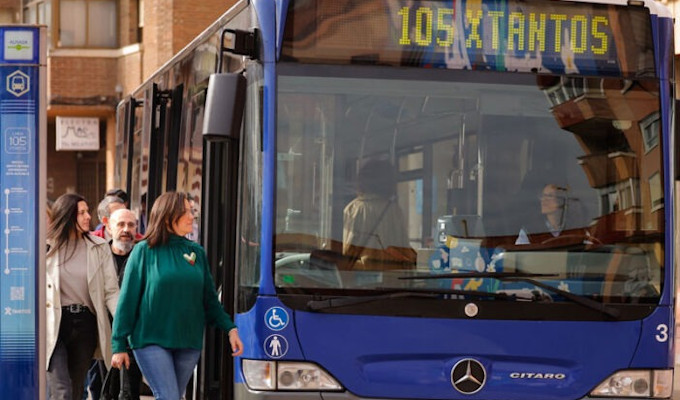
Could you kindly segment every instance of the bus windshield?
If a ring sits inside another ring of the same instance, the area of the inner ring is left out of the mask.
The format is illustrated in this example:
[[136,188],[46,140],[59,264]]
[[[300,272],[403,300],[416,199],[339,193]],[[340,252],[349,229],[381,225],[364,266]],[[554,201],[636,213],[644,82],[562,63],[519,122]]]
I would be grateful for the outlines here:
[[278,72],[277,151],[275,246],[275,282],[280,293],[350,295],[403,291],[434,293],[442,298],[476,296],[493,301],[499,298],[557,303],[570,301],[566,293],[602,303],[619,305],[658,302],[663,280],[664,204],[660,117],[659,81],[652,78],[628,79],[606,77],[524,74],[366,66],[339,66],[281,63]]

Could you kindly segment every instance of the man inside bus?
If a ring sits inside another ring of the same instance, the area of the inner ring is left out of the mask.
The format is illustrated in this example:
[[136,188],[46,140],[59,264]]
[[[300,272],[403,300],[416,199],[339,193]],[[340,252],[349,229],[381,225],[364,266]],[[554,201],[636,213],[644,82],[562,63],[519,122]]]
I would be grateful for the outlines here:
[[403,213],[398,204],[396,195],[397,179],[395,169],[389,161],[373,159],[366,162],[359,170],[357,176],[357,197],[350,202],[344,209],[343,216],[343,253],[348,259],[347,269],[370,270],[380,270],[414,268],[417,253],[409,246],[407,227]]

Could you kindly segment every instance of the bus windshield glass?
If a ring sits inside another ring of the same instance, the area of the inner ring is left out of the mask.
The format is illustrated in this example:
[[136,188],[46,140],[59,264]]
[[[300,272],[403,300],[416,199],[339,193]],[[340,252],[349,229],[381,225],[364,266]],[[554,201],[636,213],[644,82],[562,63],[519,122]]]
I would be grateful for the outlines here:
[[[600,303],[621,305],[658,302],[663,282],[664,204],[659,82],[652,78],[625,78],[366,66],[278,63],[277,155],[274,281],[280,293],[342,295],[410,291],[459,296],[489,294],[487,299],[550,300],[552,305],[570,301],[568,293]],[[512,278],[531,277],[531,281]]]

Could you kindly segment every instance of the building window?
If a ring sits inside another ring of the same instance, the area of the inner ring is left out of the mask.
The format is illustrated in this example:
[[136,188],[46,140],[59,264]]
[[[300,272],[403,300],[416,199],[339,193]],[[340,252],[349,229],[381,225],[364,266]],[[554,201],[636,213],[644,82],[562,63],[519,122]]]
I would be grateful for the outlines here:
[[620,205],[621,209],[628,209],[633,207],[637,205],[634,200],[633,189],[631,182],[627,182],[617,186],[619,186],[619,195]]
[[59,0],[59,47],[100,48],[117,48],[117,6],[115,0]]
[[51,19],[51,5],[50,1],[40,0],[38,1],[29,1],[24,3],[24,9],[23,22],[31,24],[41,24],[50,25]]
[[40,0],[36,1],[28,0],[24,0],[23,5],[23,22],[29,24],[37,24],[46,25],[47,29],[47,39],[48,47],[51,43],[52,10],[52,4],[50,0]]
[[568,101],[576,99],[585,95],[589,97],[604,97],[602,85],[603,80],[590,80],[586,78],[582,78],[562,77],[559,83],[543,90],[553,108]]
[[660,113],[656,112],[644,118],[640,123],[640,128],[643,135],[644,142],[645,152],[648,152],[652,149],[658,145],[659,141],[660,121],[659,114]]
[[639,206],[639,202],[636,197],[636,189],[639,185],[639,181],[635,179],[630,179],[628,180],[619,182],[603,189],[600,194],[602,211],[605,214],[631,209]]
[[663,191],[660,174],[657,172],[650,176],[649,180],[650,194],[652,206],[652,211],[658,210],[663,207],[664,198],[663,197]]
[[603,193],[601,195],[601,207],[603,211],[602,214],[603,215],[609,214],[621,210],[621,207],[619,199],[619,193],[617,192],[615,187],[611,186],[604,189]]

